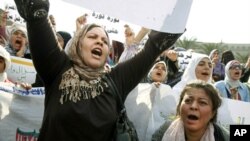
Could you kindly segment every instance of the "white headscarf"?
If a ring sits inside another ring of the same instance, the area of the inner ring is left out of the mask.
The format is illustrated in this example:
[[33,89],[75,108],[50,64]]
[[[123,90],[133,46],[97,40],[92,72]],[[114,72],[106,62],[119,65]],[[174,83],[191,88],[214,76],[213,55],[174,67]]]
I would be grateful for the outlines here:
[[6,72],[9,67],[10,67],[11,63],[10,55],[5,49],[5,48],[0,45],[0,56],[4,58],[5,64],[5,69],[3,73],[0,73],[0,82],[2,82],[6,80],[7,78],[7,73]]
[[17,31],[21,31],[25,36],[27,38],[28,38],[27,33],[27,29],[25,24],[14,23],[13,25],[7,27],[6,29],[7,31],[6,30],[8,37],[11,37],[12,34]]
[[[188,64],[182,76],[181,81],[176,84],[173,88],[173,89],[176,93],[180,95],[180,93],[185,86],[189,81],[196,80],[197,78],[195,72],[195,70],[200,61],[204,58],[208,58],[210,60],[209,56],[205,54],[196,53],[192,53],[192,58],[190,59]],[[209,81],[208,79],[208,83],[211,83],[212,81],[212,73],[209,75],[211,75]]]
[[[147,76],[150,82],[151,81],[152,83],[152,78],[151,74],[153,70],[157,64],[163,64],[167,72],[167,67],[165,62],[163,61],[158,61],[160,62],[156,62],[150,70]],[[164,83],[167,79],[167,75],[166,75],[164,80],[163,81]]]
[[215,52],[219,50],[218,49],[214,49],[210,52],[209,57],[211,59],[213,59],[214,55]]

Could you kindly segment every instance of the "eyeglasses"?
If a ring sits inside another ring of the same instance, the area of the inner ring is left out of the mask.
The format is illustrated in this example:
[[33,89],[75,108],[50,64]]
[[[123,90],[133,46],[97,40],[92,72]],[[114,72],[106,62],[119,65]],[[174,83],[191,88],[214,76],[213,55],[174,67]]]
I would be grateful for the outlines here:
[[243,69],[243,67],[239,64],[235,65],[233,65],[228,69]]

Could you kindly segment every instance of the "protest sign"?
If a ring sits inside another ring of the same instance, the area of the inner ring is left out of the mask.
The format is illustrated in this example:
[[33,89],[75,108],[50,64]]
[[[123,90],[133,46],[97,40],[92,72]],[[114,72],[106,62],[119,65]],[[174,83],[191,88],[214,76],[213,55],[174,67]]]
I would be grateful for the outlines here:
[[103,13],[131,23],[146,27],[150,29],[172,33],[182,33],[185,29],[192,3],[192,0],[153,0],[155,1],[149,0],[107,0],[103,1],[97,0],[63,0],[66,2],[80,6],[85,8]]
[[7,71],[8,79],[12,81],[13,82],[23,82],[31,84],[35,82],[36,75],[36,71],[33,65],[33,63],[31,59],[27,59],[13,56],[11,56],[11,65],[9,69]]
[[223,98],[222,105],[219,109],[218,114],[218,123],[222,125],[228,129],[230,124],[250,124],[250,103],[248,102],[241,101],[229,99],[227,98]]

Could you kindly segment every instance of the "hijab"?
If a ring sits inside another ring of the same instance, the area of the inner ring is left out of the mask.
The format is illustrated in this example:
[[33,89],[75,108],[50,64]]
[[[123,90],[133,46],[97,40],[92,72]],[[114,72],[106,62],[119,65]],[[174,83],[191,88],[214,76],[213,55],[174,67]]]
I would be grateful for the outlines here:
[[240,66],[240,62],[236,60],[232,60],[228,62],[225,67],[225,75],[226,73],[225,79],[226,83],[230,85],[230,87],[235,88],[235,87],[239,87],[241,82],[239,81],[241,80],[232,80],[230,74],[229,70],[231,66],[236,65],[234,64],[239,64]]
[[[67,54],[72,61],[74,65],[73,66],[75,72],[83,79],[88,80],[86,81],[93,80],[99,77],[103,74],[106,73],[105,68],[105,64],[103,64],[103,67],[98,68],[100,69],[93,69],[88,66],[84,63],[83,57],[81,51],[80,40],[81,40],[86,36],[87,32],[96,27],[101,27],[101,26],[94,24],[86,24],[82,29],[78,31],[72,39],[67,45],[69,47],[65,47],[67,48]],[[109,40],[109,37],[106,31],[105,32]],[[110,42],[108,42],[108,46],[110,47]]]
[[5,64],[5,68],[3,72],[4,73],[0,73],[0,82],[5,82],[3,81],[7,80],[7,73],[6,72],[9,67],[10,67],[11,63],[10,55],[5,49],[5,48],[0,45],[0,55],[3,59],[4,57]]
[[[106,83],[102,81],[101,76],[105,74],[109,70],[105,69],[105,64],[104,62],[103,66],[97,69],[94,69],[85,64],[84,60],[83,59],[83,55],[81,51],[81,47],[80,43],[82,39],[86,36],[87,32],[96,27],[101,27],[101,26],[94,24],[86,24],[86,25],[82,27],[82,29],[78,31],[75,35],[67,44],[65,50],[65,52],[73,63],[73,67],[68,70],[63,74],[61,82],[59,86],[59,88],[62,92],[61,98],[60,99],[60,103],[62,104],[67,101],[69,100],[75,102],[76,102],[82,99],[87,99],[94,98],[102,93],[104,89],[103,87],[107,87],[107,84],[103,84]],[[110,47],[109,37],[108,36],[107,32],[105,32],[108,38],[108,46]],[[82,93],[83,88],[84,89],[84,93]]]
[[[156,62],[150,70],[147,76],[149,81],[152,82],[153,82],[151,74],[152,74],[152,72],[158,63],[159,64],[163,64],[167,72],[167,67],[165,62],[163,61],[158,61],[160,62]],[[162,81],[165,82],[167,81],[167,75],[166,75],[164,80]]]
[[[195,72],[195,70],[200,61],[204,58],[208,58],[210,60],[209,56],[205,54],[196,53],[192,53],[192,58],[190,59],[188,64],[181,78],[181,81],[176,84],[173,88],[174,91],[178,91],[177,92],[180,96],[180,93],[187,83],[192,80],[196,80],[197,78]],[[209,75],[211,75],[210,80],[209,78],[208,83],[211,83],[212,81],[212,73]]]

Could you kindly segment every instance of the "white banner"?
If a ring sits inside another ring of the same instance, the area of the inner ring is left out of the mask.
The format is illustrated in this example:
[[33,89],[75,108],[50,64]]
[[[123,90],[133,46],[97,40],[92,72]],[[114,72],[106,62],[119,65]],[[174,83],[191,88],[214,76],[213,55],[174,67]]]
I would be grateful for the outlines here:
[[[36,140],[38,133],[39,135],[39,130],[41,126],[44,108],[44,88],[40,87],[38,88],[34,88],[28,91],[20,88],[5,86],[3,82],[1,82],[0,85],[0,141],[19,141],[25,139],[25,141],[31,141]],[[16,140],[16,136],[18,139]]]
[[33,65],[33,64],[32,60],[18,57],[12,56],[11,57],[11,64],[10,68],[7,71],[8,78],[13,82],[26,82],[30,84],[34,83],[35,81],[36,75],[36,71]]
[[186,27],[186,25],[191,7],[192,3],[192,0],[135,0],[62,0],[70,3],[85,8],[115,17],[124,21],[146,27],[150,29],[172,33],[182,33]]

